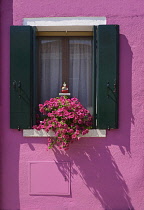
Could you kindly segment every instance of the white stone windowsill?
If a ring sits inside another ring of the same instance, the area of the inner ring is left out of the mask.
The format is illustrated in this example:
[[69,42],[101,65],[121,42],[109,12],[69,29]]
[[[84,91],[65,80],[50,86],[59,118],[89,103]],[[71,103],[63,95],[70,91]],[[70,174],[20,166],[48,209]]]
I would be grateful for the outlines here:
[[[23,136],[26,137],[55,137],[55,133],[53,131],[49,131],[48,133],[42,129],[38,131],[39,130],[33,129],[24,129],[23,132]],[[106,130],[92,129],[88,131],[90,132],[85,135],[80,135],[80,137],[106,137]]]

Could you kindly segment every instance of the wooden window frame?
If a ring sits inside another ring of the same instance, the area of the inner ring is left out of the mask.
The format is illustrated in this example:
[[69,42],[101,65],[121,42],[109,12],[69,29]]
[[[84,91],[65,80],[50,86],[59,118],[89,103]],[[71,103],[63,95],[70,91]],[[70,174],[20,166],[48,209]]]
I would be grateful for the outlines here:
[[[93,33],[94,32],[88,31],[70,31],[66,32],[62,31],[54,32],[42,31],[38,31],[37,30],[36,35],[38,38],[38,42],[44,38],[48,37],[52,38],[55,37],[59,37],[62,41],[62,85],[65,81],[68,87],[69,85],[69,40],[70,38],[74,38],[87,37],[91,38],[92,41]],[[38,59],[39,61],[39,49],[37,53],[38,55]],[[39,67],[40,69],[40,65],[38,61],[38,69]],[[40,85],[39,83],[38,85]]]
[[93,31],[36,31],[36,36],[53,36],[51,37],[58,36],[82,36],[80,37],[87,36],[93,36]]

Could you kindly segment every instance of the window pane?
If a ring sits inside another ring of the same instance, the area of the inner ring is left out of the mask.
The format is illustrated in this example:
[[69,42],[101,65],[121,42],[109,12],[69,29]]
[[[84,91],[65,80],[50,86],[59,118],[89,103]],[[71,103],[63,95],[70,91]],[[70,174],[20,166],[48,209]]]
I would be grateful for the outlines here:
[[92,113],[92,38],[88,37],[57,37],[53,38],[49,37],[43,37],[39,39],[39,47],[38,51],[39,55],[39,59],[38,82],[38,103],[42,103],[46,100],[48,100],[51,98],[59,96],[63,82],[66,82],[69,88],[69,92],[71,93],[71,97],[77,97],[84,107],[88,108]]
[[39,60],[38,79],[38,103],[42,103],[46,100],[48,100],[53,97],[57,97],[60,91],[62,82],[62,44],[60,39],[58,38],[40,38],[39,41]]
[[70,39],[69,42],[70,48],[69,46],[70,52],[70,69],[69,76],[70,74],[69,81],[69,86],[70,92],[72,97],[77,97],[83,105],[85,107],[91,111],[92,111],[92,40],[89,38],[80,38],[76,39]]

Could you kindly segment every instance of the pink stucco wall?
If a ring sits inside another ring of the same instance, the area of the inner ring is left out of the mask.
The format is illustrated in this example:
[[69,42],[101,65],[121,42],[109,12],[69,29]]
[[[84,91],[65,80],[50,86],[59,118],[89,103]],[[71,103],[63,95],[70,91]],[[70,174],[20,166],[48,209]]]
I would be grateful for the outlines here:
[[[144,57],[144,0],[133,0],[129,1],[125,0],[98,0],[48,0],[41,1],[37,0],[2,0],[1,3],[0,62],[0,110],[1,164],[1,203],[0,209],[10,210],[14,210],[18,209],[23,210],[99,210],[125,210],[129,209],[144,210]],[[108,24],[120,24],[120,93],[119,116],[119,129],[107,132],[107,138],[85,138],[71,146],[70,150],[66,152],[52,151],[53,150],[46,151],[47,138],[26,138],[22,137],[22,132],[9,129],[9,26],[22,24],[22,19],[28,17],[49,17],[52,16],[61,17],[68,16],[106,16]],[[28,161],[52,161],[50,160],[63,161],[71,161],[71,196],[30,196],[28,193]]]

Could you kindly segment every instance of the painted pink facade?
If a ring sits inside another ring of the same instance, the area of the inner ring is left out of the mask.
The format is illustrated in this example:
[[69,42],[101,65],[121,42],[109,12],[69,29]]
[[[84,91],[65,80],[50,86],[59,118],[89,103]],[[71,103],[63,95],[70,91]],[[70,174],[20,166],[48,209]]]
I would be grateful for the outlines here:
[[[7,210],[88,210],[126,210],[131,209],[140,210],[144,210],[144,0],[119,0],[115,1],[111,0],[82,0],[45,0],[41,1],[37,0],[2,0],[0,4],[0,67],[0,138],[1,142],[0,146],[1,162],[1,198],[0,209]],[[107,19],[107,24],[116,24],[120,25],[120,92],[119,115],[119,129],[107,131],[107,138],[83,138],[79,142],[72,145],[69,151],[65,152],[53,151],[52,150],[46,151],[47,138],[24,138],[21,132],[9,129],[9,78],[10,74],[9,65],[9,25],[21,25],[23,18],[50,17],[77,17],[79,16],[105,16]],[[28,193],[28,161],[65,161],[71,163],[71,195],[45,196],[41,195],[35,196]]]

